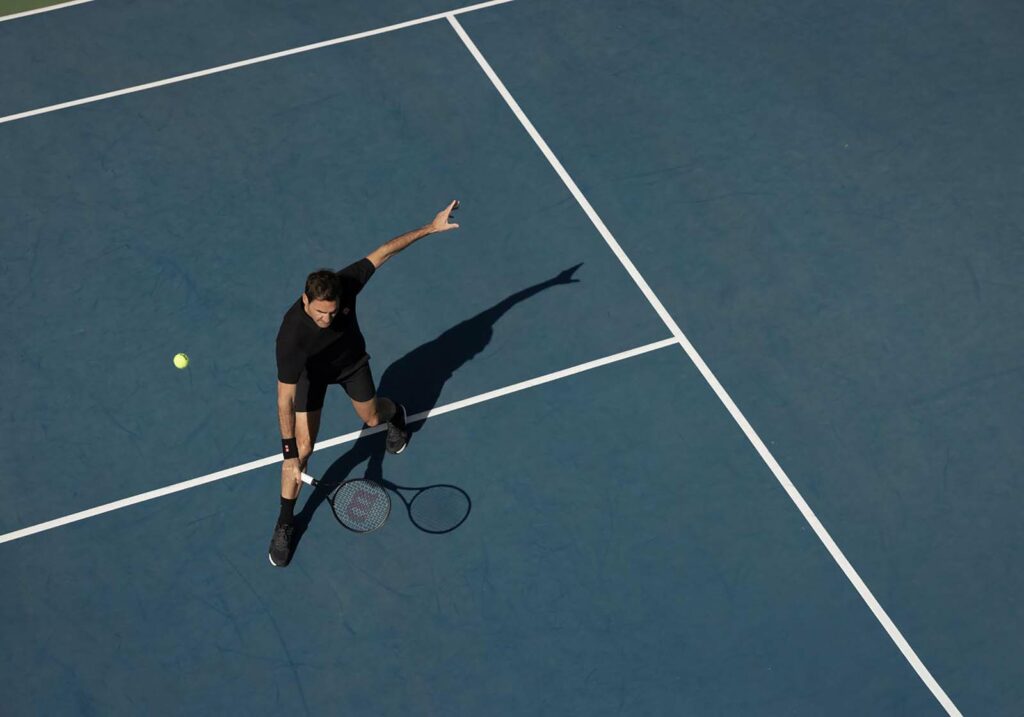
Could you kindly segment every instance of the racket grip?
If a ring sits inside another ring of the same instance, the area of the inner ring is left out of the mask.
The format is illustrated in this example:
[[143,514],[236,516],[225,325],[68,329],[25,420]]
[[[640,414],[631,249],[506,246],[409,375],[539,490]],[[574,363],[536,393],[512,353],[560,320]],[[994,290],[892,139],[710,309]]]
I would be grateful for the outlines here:
[[302,471],[301,476],[302,483],[303,482],[310,485],[315,485],[315,479],[309,475]]

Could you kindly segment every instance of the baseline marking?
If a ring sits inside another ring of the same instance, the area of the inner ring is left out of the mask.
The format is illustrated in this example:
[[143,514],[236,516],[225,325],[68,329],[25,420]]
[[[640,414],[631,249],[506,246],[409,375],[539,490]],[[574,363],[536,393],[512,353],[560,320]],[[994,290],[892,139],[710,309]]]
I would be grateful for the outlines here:
[[0,124],[96,102],[237,69],[248,66],[387,33],[490,7],[511,2],[514,0],[490,0],[484,2],[376,29],[361,32],[231,63],[134,86],[0,117]]
[[[282,455],[273,455],[178,483],[98,506],[0,535],[0,544],[10,542],[103,514],[278,463],[282,461]],[[417,422],[577,374],[677,344],[676,338],[669,338],[537,377],[418,413],[408,417],[408,422]],[[386,430],[386,424],[352,432],[315,443],[314,452],[335,446]]]
[[29,16],[65,8],[76,5],[92,2],[94,0],[69,0],[71,1],[58,4],[3,16],[0,16],[0,22],[4,22]]
[[465,31],[453,14],[446,18],[466,47],[538,147],[639,288],[748,439],[829,553],[914,670],[951,717],[962,717],[961,713],[931,674],[848,560],[764,443],[648,285],[581,191]]

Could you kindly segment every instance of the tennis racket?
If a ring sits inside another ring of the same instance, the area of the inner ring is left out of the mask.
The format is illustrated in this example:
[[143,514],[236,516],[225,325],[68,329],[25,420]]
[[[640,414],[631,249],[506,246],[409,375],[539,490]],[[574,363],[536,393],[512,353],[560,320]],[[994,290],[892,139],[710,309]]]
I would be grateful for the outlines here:
[[[386,521],[390,513],[391,503],[388,493],[379,483],[362,478],[343,481],[333,489],[328,498],[336,519],[346,528],[357,533],[368,533],[380,528]],[[320,481],[307,474],[303,473],[301,477],[303,482],[315,486],[321,485]]]
[[[390,515],[391,501],[388,490],[392,491],[400,497],[406,507],[410,521],[421,531],[433,534],[441,534],[453,531],[465,521],[471,509],[471,500],[466,492],[454,485],[440,484],[418,488],[398,486],[388,481],[360,478],[341,482],[328,497],[335,517],[345,528],[358,533],[368,533],[381,527]],[[319,481],[306,474],[302,474],[302,480],[314,486],[321,485]],[[404,492],[412,493],[408,499]]]

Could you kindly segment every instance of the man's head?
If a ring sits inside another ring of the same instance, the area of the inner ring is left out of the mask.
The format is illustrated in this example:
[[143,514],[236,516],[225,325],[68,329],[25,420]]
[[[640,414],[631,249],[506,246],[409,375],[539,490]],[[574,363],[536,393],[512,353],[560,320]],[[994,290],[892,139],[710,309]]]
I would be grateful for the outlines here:
[[306,312],[320,328],[328,328],[337,312],[340,295],[340,286],[335,272],[327,269],[321,269],[310,274],[307,278],[302,300]]

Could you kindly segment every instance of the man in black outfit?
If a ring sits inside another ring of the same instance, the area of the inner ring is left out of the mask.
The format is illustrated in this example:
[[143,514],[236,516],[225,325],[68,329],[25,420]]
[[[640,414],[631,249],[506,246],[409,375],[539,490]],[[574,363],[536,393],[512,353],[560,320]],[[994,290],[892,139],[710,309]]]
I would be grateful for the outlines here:
[[269,559],[274,566],[284,567],[290,562],[293,545],[293,513],[301,486],[301,477],[315,443],[320,423],[320,414],[328,384],[337,383],[345,389],[357,414],[368,427],[388,423],[386,447],[390,453],[402,453],[408,440],[405,408],[388,398],[376,396],[365,343],[356,318],[356,297],[378,267],[390,258],[424,236],[457,228],[449,219],[459,202],[453,201],[427,225],[392,239],[361,260],[337,272],[323,269],[308,275],[303,295],[285,313],[276,341],[278,380],[278,409],[283,455],[281,487],[281,509],[269,548]]

